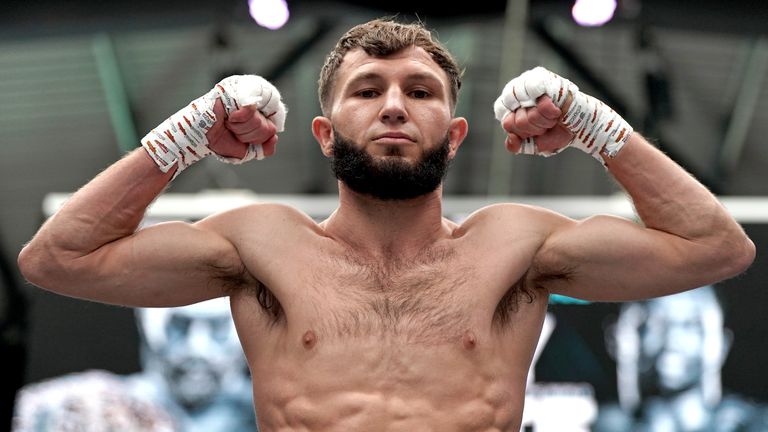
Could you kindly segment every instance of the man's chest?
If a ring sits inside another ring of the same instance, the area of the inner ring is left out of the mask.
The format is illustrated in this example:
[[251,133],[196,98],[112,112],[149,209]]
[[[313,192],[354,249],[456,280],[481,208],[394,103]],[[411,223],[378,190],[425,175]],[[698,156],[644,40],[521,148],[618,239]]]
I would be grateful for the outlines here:
[[400,335],[413,342],[438,343],[447,338],[453,338],[470,326],[478,312],[478,306],[483,300],[481,295],[472,295],[472,286],[478,275],[471,267],[452,265],[447,262],[371,263],[341,263],[329,267],[329,271],[315,275],[308,285],[310,297],[316,299],[322,307],[315,312],[306,311],[303,315],[312,319],[320,332],[340,337]]
[[459,337],[470,328],[487,327],[508,311],[500,311],[499,307],[515,309],[518,298],[517,292],[521,287],[520,280],[525,272],[526,265],[504,265],[502,259],[467,254],[456,248],[434,248],[406,258],[394,256],[383,259],[371,259],[346,251],[334,254],[327,253],[304,262],[298,260],[291,271],[284,272],[264,282],[264,287],[274,294],[283,309],[286,320],[325,335],[343,338],[359,336],[400,336],[410,341],[425,343],[438,343]]

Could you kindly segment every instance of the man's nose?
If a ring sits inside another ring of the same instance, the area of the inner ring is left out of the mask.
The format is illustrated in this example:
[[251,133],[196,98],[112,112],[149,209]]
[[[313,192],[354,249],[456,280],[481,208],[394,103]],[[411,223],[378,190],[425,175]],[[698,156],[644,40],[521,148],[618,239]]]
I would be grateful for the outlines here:
[[383,122],[395,122],[402,123],[408,120],[407,110],[405,104],[405,96],[400,89],[392,88],[384,95],[384,104],[381,109],[380,116],[380,120]]

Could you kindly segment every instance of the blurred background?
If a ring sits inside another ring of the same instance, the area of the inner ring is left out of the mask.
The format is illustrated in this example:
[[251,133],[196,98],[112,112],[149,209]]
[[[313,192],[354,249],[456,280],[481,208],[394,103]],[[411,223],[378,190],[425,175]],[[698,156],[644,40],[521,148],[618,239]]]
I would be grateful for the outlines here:
[[[508,156],[491,105],[505,83],[521,72],[540,64],[571,79],[583,90],[610,104],[641,132],[720,196],[767,196],[768,128],[768,3],[760,1],[566,0],[447,2],[435,7],[420,1],[251,1],[242,0],[10,1],[0,4],[0,292],[0,324],[3,358],[11,362],[2,379],[2,408],[8,417],[16,389],[24,384],[94,367],[127,374],[139,370],[139,341],[132,311],[53,296],[24,284],[14,263],[18,252],[44,221],[43,199],[52,192],[73,192],[136,145],[146,132],[227,75],[249,73],[265,76],[279,88],[290,111],[276,156],[265,162],[236,167],[204,160],[173,182],[168,193],[195,193],[208,190],[243,189],[262,194],[335,194],[336,182],[310,131],[310,120],[320,113],[315,84],[325,56],[340,35],[354,25],[372,18],[395,15],[406,21],[421,20],[439,36],[466,69],[457,114],[469,120],[470,132],[446,180],[445,193],[452,196],[608,196],[620,191],[594,160],[570,151],[550,160]],[[269,10],[269,3],[288,6],[288,20],[273,30],[255,12]],[[747,276],[752,306],[767,298],[758,289],[766,270],[761,267]],[[757,234],[758,264],[765,265],[765,228],[758,224],[747,228]],[[751,392],[768,400],[768,386],[759,383]]]

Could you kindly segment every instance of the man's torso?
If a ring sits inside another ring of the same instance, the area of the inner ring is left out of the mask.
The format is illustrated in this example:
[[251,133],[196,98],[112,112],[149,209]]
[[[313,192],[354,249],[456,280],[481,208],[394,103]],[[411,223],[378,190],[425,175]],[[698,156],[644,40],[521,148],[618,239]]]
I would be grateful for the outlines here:
[[498,209],[479,213],[447,237],[409,257],[368,258],[329,236],[317,224],[287,208],[271,239],[255,238],[245,225],[235,241],[248,273],[258,277],[259,282],[235,292],[231,297],[234,318],[253,374],[255,403],[263,430],[513,430],[519,428],[527,373],[546,310],[547,293],[537,289],[526,274],[543,239],[538,230],[499,226]]

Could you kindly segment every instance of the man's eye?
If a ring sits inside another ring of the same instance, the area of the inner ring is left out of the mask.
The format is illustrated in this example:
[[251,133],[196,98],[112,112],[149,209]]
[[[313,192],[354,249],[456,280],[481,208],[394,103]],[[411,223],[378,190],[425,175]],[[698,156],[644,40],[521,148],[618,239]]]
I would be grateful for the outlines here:
[[430,95],[429,94],[427,91],[423,90],[416,90],[412,91],[413,98],[422,99],[426,98]]
[[358,95],[361,97],[366,98],[372,98],[376,96],[377,94],[378,93],[374,90],[363,90],[359,92],[358,91]]

